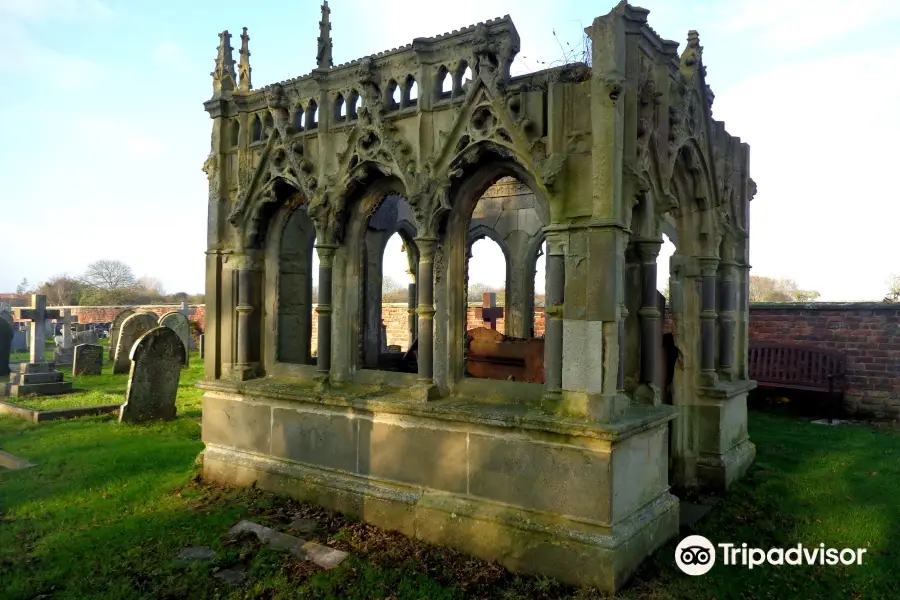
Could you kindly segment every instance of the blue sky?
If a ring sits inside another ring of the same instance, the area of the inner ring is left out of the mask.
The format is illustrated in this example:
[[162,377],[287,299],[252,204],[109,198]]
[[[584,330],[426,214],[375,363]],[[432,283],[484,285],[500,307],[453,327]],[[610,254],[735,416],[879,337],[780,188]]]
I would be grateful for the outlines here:
[[[316,0],[263,1],[71,0],[0,0],[0,77],[4,82],[0,108],[4,144],[0,148],[0,291],[12,291],[24,276],[34,283],[60,273],[80,274],[91,261],[109,257],[129,263],[138,275],[157,277],[168,291],[203,291],[207,181],[200,168],[209,150],[211,123],[201,105],[209,96],[219,30],[230,29],[237,49],[242,25],[249,28],[255,87],[309,72],[314,67],[320,2]],[[823,300],[873,300],[884,296],[888,275],[900,272],[896,230],[900,217],[900,192],[889,176],[896,170],[900,132],[900,3],[896,0],[760,0],[705,2],[650,0],[637,4],[651,10],[650,25],[663,36],[683,43],[690,28],[700,31],[709,82],[716,94],[713,115],[751,146],[751,173],[760,188],[751,210],[753,274],[794,278],[804,288],[821,290]],[[334,0],[331,4],[336,64],[504,14],[511,14],[523,42],[514,72],[536,70],[563,57],[559,42],[580,46],[583,27],[612,8],[615,2],[562,0],[455,0],[444,5],[393,0]],[[486,268],[471,277],[491,283],[498,255],[478,247],[476,253]],[[387,271],[402,275],[402,260],[388,259]]]

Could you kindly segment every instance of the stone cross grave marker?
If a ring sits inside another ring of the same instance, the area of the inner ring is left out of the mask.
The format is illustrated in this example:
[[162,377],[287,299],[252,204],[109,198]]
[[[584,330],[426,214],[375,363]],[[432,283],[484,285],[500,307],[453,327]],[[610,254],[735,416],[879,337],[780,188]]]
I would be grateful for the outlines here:
[[172,329],[178,336],[185,348],[185,367],[189,366],[189,352],[186,351],[190,346],[190,323],[186,315],[180,311],[167,313],[162,316],[159,321],[159,325]]
[[481,319],[485,322],[487,327],[495,331],[497,327],[497,321],[504,316],[504,308],[496,306],[496,293],[484,293],[483,297],[481,313]]
[[74,347],[73,376],[84,375],[101,375],[102,371],[103,355],[103,347],[98,344],[79,344]]
[[155,314],[147,312],[143,312],[134,314],[125,319],[121,327],[117,341],[116,354],[113,364],[113,373],[128,373],[130,368],[130,355],[132,347],[141,336],[151,329],[157,327],[158,320]]
[[26,320],[30,321],[29,327],[30,331],[30,363],[41,363],[45,362],[44,358],[46,342],[46,323],[51,319],[60,317],[60,312],[56,310],[47,310],[46,295],[32,294],[32,306],[28,308],[16,308],[16,318],[20,320]]
[[10,367],[9,365],[13,339],[13,330],[11,324],[4,318],[0,316],[0,376],[6,376],[10,375]]
[[122,324],[129,316],[133,315],[136,311],[132,309],[125,309],[115,316],[110,329],[109,358],[111,362],[115,362],[116,356],[118,338],[120,333]]
[[176,398],[181,369],[184,363],[186,351],[178,335],[167,327],[155,327],[142,335],[130,349],[131,366],[125,401],[120,410],[119,422],[141,422],[156,419],[173,419],[176,413]]
[[54,350],[54,363],[64,365],[72,364],[74,353],[74,347],[72,333],[73,318],[71,313],[71,309],[63,309],[62,326],[62,344]]

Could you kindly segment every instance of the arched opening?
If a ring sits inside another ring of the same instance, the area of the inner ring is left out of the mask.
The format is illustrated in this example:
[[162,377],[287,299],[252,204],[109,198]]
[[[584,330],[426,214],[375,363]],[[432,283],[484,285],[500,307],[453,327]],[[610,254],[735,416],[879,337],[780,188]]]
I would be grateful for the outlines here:
[[466,85],[472,78],[472,72],[466,60],[462,60],[458,66],[455,73],[453,95],[456,96],[465,93]]
[[252,126],[251,143],[257,143],[262,140],[263,132],[263,124],[258,114],[253,117]]
[[313,328],[314,287],[317,280],[317,274],[314,270],[314,262],[315,227],[304,206],[293,211],[287,219],[282,231],[278,258],[277,347],[276,360],[283,363],[302,364],[313,364],[315,346]]
[[238,146],[239,142],[240,125],[237,119],[232,119],[229,124],[229,128],[228,142],[229,148],[235,148]]
[[396,81],[391,79],[387,87],[387,110],[397,110],[400,106],[401,95],[399,87]]
[[307,114],[306,129],[311,130],[317,128],[318,122],[318,106],[317,102],[313,98],[309,102],[308,107],[306,112]]
[[305,128],[305,113],[302,107],[297,106],[295,111],[294,120],[294,126],[296,131],[303,131]]
[[417,104],[418,90],[417,82],[412,75],[408,75],[405,82],[404,89],[405,98],[404,99],[404,106],[413,106]]
[[453,80],[448,69],[444,66],[441,66],[438,73],[437,82],[438,82],[437,95],[438,99],[450,98],[453,90]]
[[543,228],[549,221],[549,212],[528,186],[513,176],[498,177],[481,195],[472,210],[468,226],[469,253],[464,277],[467,289],[465,322],[464,375],[469,377],[543,383],[543,338],[543,323],[543,305],[537,312],[535,300],[538,290],[542,301],[545,291],[545,246]]
[[362,288],[363,292],[360,364],[366,369],[415,372],[416,364],[408,352],[414,342],[410,337],[410,296],[415,297],[414,276],[419,260],[413,240],[416,234],[414,213],[407,200],[399,194],[389,193],[381,202],[366,222],[363,250]]
[[338,94],[335,100],[335,118],[337,122],[342,122],[346,120],[347,116],[347,108],[345,100],[343,94],[339,93]]
[[545,240],[539,245],[533,276],[533,304],[531,324],[531,335],[528,337],[543,338],[545,334],[546,282],[546,267],[547,245]]
[[359,94],[356,90],[352,90],[349,98],[348,103],[347,112],[349,119],[354,120],[358,118]]

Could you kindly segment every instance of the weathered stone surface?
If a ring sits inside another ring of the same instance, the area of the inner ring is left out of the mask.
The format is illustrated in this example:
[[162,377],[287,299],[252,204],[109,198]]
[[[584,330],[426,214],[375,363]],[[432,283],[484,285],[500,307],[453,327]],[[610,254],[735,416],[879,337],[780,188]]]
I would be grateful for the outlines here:
[[[171,312],[163,315],[159,320],[159,325],[172,329],[178,336],[186,350],[190,348],[190,322],[185,314],[178,312]],[[186,351],[184,365],[189,366],[189,352]]]
[[10,374],[10,368],[9,364],[11,351],[13,342],[13,330],[11,324],[6,319],[0,318],[0,376],[6,376]]
[[215,553],[211,548],[204,546],[192,546],[184,549],[176,558],[176,562],[183,563],[199,562],[204,563],[212,562],[215,558]]
[[67,347],[61,346],[54,349],[53,358],[53,363],[60,365],[71,365],[74,358],[74,348],[71,346]]
[[240,522],[229,530],[229,534],[233,536],[243,532],[250,532],[255,534],[261,542],[268,544],[273,550],[289,552],[300,559],[310,561],[325,569],[332,569],[340,565],[348,557],[348,553],[273,530],[253,522],[244,520]]
[[98,342],[98,338],[96,332],[92,330],[85,330],[80,331],[76,331],[73,337],[73,342],[75,345],[84,344],[95,344]]
[[234,586],[242,586],[246,582],[247,576],[246,567],[242,564],[237,564],[230,567],[217,571],[213,576],[217,579]]
[[126,317],[122,324],[117,340],[116,353],[113,363],[113,373],[128,373],[130,368],[130,355],[132,348],[136,342],[143,334],[157,326],[157,318],[154,313],[136,313]]
[[115,361],[118,345],[118,340],[121,330],[122,325],[127,318],[135,313],[136,311],[132,309],[125,309],[117,314],[114,318],[110,330],[110,342],[109,347],[110,357],[110,361],[114,363]]
[[103,346],[94,344],[77,344],[74,350],[73,375],[100,375],[102,372],[103,358]]
[[[121,408],[119,422],[141,422],[156,419],[173,419],[176,413],[176,398],[180,371],[184,361],[185,349],[175,332],[165,327],[156,327],[143,334],[132,347],[131,356],[132,364],[126,394],[126,401]],[[123,340],[128,329],[123,328]]]
[[317,523],[314,519],[302,518],[296,518],[290,523],[289,528],[294,531],[300,533],[314,533],[318,527]]

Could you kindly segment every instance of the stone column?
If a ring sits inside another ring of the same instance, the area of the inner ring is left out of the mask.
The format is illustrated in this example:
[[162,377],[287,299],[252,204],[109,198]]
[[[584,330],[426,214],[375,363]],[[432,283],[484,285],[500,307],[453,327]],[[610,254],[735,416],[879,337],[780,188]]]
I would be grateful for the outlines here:
[[724,260],[719,266],[719,353],[719,376],[728,381],[734,380],[735,370],[735,362],[736,302],[737,298],[736,289],[737,263]]
[[621,306],[621,316],[618,325],[618,364],[616,390],[620,392],[624,391],[625,385],[625,373],[626,321],[629,315],[627,307],[623,303]]
[[544,359],[545,381],[545,394],[549,396],[558,396],[562,387],[563,325],[563,311],[565,284],[565,266],[564,247],[560,240],[548,236],[547,245],[545,288],[545,346]]
[[252,324],[255,310],[254,305],[254,299],[259,267],[259,259],[255,251],[249,250],[242,254],[234,257],[235,263],[234,268],[238,283],[237,305],[235,306],[236,316],[236,341],[235,364],[233,370],[234,375],[242,381],[256,377],[258,364],[253,348],[260,341],[254,335]]
[[332,244],[317,244],[315,247],[318,253],[319,260],[318,303],[316,308],[317,316],[317,366],[318,376],[323,379],[328,379],[331,367],[332,339],[332,298],[333,292],[332,288],[334,256],[337,246]]
[[418,380],[424,400],[430,399],[436,391],[433,380],[434,364],[434,317],[435,313],[434,300],[434,257],[437,246],[437,237],[416,237],[415,241],[419,251],[419,260],[417,284],[418,304],[416,311],[418,316]]
[[417,332],[417,316],[416,312],[417,300],[417,285],[411,282],[408,286],[408,333],[409,335],[407,349],[411,348],[412,345],[416,338]]
[[652,398],[645,398],[654,404],[661,401],[660,394],[655,384],[658,366],[661,359],[660,354],[662,344],[660,323],[662,316],[659,309],[657,286],[657,277],[658,273],[657,260],[662,245],[661,241],[654,240],[650,241],[641,241],[636,244],[641,266],[641,305],[639,312],[641,332],[640,353],[640,382],[643,387],[643,394],[648,388]]
[[701,372],[705,385],[712,386],[717,382],[715,358],[716,354],[716,323],[717,319],[716,302],[717,273],[719,260],[714,258],[700,258],[701,282]]

